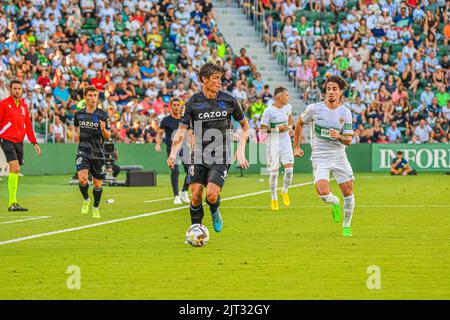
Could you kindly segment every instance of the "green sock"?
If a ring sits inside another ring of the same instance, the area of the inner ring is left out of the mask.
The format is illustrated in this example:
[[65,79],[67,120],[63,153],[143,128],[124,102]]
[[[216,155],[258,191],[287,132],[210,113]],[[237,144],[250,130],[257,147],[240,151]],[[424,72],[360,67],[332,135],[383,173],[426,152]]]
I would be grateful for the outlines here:
[[16,173],[9,173],[8,182],[9,202],[8,206],[11,206],[12,204],[17,202],[17,197],[16,199],[17,194],[18,184],[19,175]]

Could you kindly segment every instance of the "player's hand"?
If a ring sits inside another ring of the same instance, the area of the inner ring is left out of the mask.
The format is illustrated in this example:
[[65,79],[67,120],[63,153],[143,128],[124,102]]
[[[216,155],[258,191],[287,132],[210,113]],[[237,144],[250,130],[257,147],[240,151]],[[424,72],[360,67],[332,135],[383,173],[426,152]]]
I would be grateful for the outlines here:
[[332,128],[331,130],[330,128],[330,138],[334,139],[338,139],[338,138],[340,134],[341,133],[337,130]]
[[176,157],[171,154],[171,156],[170,154],[167,160],[167,165],[168,165],[170,169],[174,169]]
[[304,151],[299,147],[295,147],[294,150],[294,156],[297,157],[302,157],[304,155]]
[[161,152],[161,148],[160,144],[156,144],[155,147],[156,152]]
[[41,154],[41,150],[39,145],[37,144],[38,143],[34,144],[34,147],[35,151],[38,156]]
[[288,131],[290,129],[288,125],[281,125],[283,126],[279,126],[278,129],[278,130],[280,133]]
[[240,166],[240,167],[244,169],[248,169],[249,167],[249,163],[245,156],[245,154],[241,152],[237,152],[235,156],[235,161],[236,159]]
[[102,120],[100,120],[100,126],[102,130],[105,130],[106,128],[106,122]]

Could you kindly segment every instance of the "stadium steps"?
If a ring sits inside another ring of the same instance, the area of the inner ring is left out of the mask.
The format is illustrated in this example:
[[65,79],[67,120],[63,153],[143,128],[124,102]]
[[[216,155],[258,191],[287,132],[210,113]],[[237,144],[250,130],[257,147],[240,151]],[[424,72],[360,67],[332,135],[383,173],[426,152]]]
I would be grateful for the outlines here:
[[226,7],[226,3],[220,3],[216,1],[213,2],[216,19],[219,28],[225,39],[231,46],[235,54],[239,54],[240,47],[247,49],[247,54],[260,72],[264,81],[270,86],[272,93],[275,88],[279,86],[283,86],[287,88],[290,94],[290,102],[294,110],[294,114],[301,112],[305,106],[304,102],[300,98],[297,90],[289,80],[283,69],[271,55],[268,48],[265,48],[261,37],[246,17],[242,9],[237,7],[235,3],[230,7]]

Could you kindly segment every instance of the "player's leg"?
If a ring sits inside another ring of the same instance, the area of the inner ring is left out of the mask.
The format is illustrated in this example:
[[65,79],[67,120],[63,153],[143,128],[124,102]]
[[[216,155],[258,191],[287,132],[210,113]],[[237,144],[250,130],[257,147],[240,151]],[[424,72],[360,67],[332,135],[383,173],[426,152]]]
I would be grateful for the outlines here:
[[8,188],[9,199],[8,200],[8,211],[28,211],[27,209],[20,206],[17,202],[17,195],[19,175],[20,171],[20,167],[23,163],[23,143],[14,143],[8,140],[0,139],[0,144],[9,165]]
[[193,164],[189,166],[188,174],[189,172],[189,179],[192,196],[190,207],[190,211],[191,221],[192,224],[201,224],[204,214],[203,203],[202,205],[203,197],[203,190],[207,183],[207,172],[206,167],[200,164],[195,165]]
[[102,181],[101,179],[98,179],[93,176],[93,196],[94,200],[93,205],[93,217],[96,218],[100,218],[99,207],[103,190]]
[[221,232],[223,225],[223,221],[219,210],[220,204],[220,192],[225,182],[228,173],[229,165],[217,164],[208,170],[207,176],[207,180],[206,203],[209,205],[214,229],[217,232]]
[[76,157],[76,167],[80,193],[82,194],[83,199],[83,203],[81,209],[81,213],[84,215],[88,213],[91,200],[89,196],[89,176],[90,164],[88,158],[84,154],[78,153]]
[[188,179],[189,165],[188,165],[183,162],[182,163],[185,172],[185,176],[183,186],[181,191],[179,194],[180,197],[182,201],[186,203],[190,203],[190,200],[188,194],[189,186]]
[[390,174],[393,175],[398,175],[399,174],[398,170],[397,170],[393,168],[391,169],[390,170]]
[[355,200],[353,192],[353,184],[354,178],[352,169],[350,164],[346,158],[342,158],[344,159],[337,160],[334,167],[332,168],[332,172],[335,179],[339,186],[344,197],[344,210],[343,233],[344,236],[352,236],[351,227],[351,221],[353,214],[355,206]]
[[333,221],[337,223],[340,222],[340,210],[339,199],[332,193],[330,187],[329,178],[330,170],[326,160],[322,162],[313,162],[313,169],[314,183],[318,194],[321,199],[326,203],[330,204],[332,208],[332,215]]
[[279,208],[277,190],[278,179],[279,171],[280,159],[277,146],[272,143],[272,141],[267,142],[266,150],[267,164],[267,168],[269,175],[269,186],[271,193],[271,209],[278,212]]
[[199,183],[192,183],[190,186],[192,194],[192,197],[190,207],[191,224],[202,224],[202,220],[204,215],[203,205],[202,200],[203,202],[203,191],[204,187],[203,184]]
[[91,167],[90,172],[92,176],[93,188],[93,196],[94,200],[92,209],[93,213],[93,218],[100,218],[99,207],[103,190],[102,182],[106,177],[106,167],[105,163],[103,159],[90,159],[90,165]]
[[182,204],[182,202],[179,196],[178,187],[179,170],[179,166],[177,163],[172,170],[171,168],[171,183],[174,199],[174,204]]
[[288,194],[288,189],[291,184],[293,179],[294,163],[294,157],[291,142],[289,139],[289,143],[283,145],[280,151],[280,160],[284,167],[283,185],[282,190],[282,194],[281,192],[283,203],[284,205],[289,206],[290,204],[290,200]]

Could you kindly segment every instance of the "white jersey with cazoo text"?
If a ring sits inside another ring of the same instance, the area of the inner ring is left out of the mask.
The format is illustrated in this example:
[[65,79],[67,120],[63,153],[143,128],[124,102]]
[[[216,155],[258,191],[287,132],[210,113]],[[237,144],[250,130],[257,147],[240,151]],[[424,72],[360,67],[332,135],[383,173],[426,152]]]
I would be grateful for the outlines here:
[[311,159],[325,158],[346,156],[345,151],[345,145],[335,139],[330,137],[330,129],[332,128],[337,130],[344,135],[353,135],[352,124],[352,115],[350,110],[346,107],[342,105],[335,109],[328,108],[324,102],[319,102],[307,106],[307,107],[301,115],[302,121],[307,124],[311,123],[311,137],[310,141],[312,152]]

